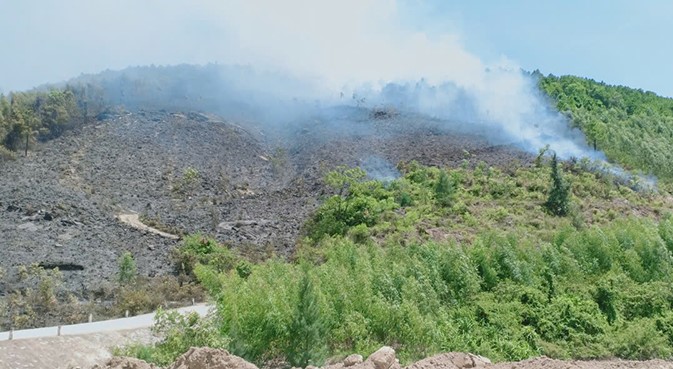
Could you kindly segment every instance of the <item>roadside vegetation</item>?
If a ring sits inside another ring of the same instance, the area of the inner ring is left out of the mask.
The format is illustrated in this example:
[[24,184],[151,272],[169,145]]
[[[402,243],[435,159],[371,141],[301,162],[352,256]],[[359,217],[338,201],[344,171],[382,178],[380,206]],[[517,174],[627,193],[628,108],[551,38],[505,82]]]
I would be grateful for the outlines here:
[[[671,358],[673,351],[673,218],[667,213],[671,199],[653,192],[637,192],[604,173],[586,170],[583,163],[560,163],[541,157],[537,166],[516,166],[501,170],[478,164],[450,170],[422,166],[412,162],[398,165],[403,177],[386,184],[368,180],[359,168],[342,168],[325,176],[333,191],[305,228],[305,236],[291,261],[273,258],[254,265],[221,244],[202,236],[187,237],[181,250],[185,272],[196,276],[217,303],[217,314],[205,320],[193,317],[160,318],[162,330],[169,333],[167,339],[154,346],[133,346],[118,351],[159,363],[168,363],[192,345],[211,344],[260,364],[281,359],[294,366],[323,363],[327,358],[357,352],[366,356],[382,345],[393,345],[404,363],[442,351],[469,351],[497,360],[517,360],[540,355],[562,358]],[[565,215],[548,206],[559,186],[568,189]],[[197,334],[186,328],[208,326]],[[165,322],[171,321],[175,329],[168,329]]]
[[[162,307],[184,306],[204,299],[204,290],[193,279],[183,275],[174,276],[146,277],[139,276],[133,255],[126,251],[118,260],[119,271],[114,282],[102,283],[100,288],[85,295],[78,295],[66,289],[63,282],[63,273],[57,268],[46,268],[37,264],[17,267],[19,288],[14,288],[6,296],[0,296],[0,330],[18,329],[82,323],[87,322],[90,314],[95,321],[126,316],[124,314],[134,315],[150,312]],[[4,287],[4,279],[7,273],[0,269],[0,287]]]

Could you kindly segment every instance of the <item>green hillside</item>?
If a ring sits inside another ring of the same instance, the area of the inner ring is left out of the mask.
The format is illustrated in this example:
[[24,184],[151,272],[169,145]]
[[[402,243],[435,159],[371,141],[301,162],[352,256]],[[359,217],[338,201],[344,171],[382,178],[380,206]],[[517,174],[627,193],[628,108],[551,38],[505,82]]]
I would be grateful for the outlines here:
[[611,161],[618,163],[627,169],[642,171],[647,174],[653,174],[667,181],[673,180],[673,113],[673,99],[661,97],[651,92],[620,86],[613,86],[589,79],[571,76],[558,77],[551,75],[544,77],[538,74],[540,88],[552,99],[559,111],[569,116],[573,124],[584,132],[590,145],[604,152]]
[[580,164],[559,166],[560,180],[570,185],[568,217],[554,216],[546,206],[551,187],[551,161],[543,158],[536,167],[515,166],[500,171],[481,164],[450,170],[425,167],[412,163],[399,165],[404,177],[387,184],[367,180],[360,169],[344,169],[328,174],[325,180],[340,194],[328,197],[306,226],[305,237],[291,262],[275,259],[253,265],[212,241],[200,236],[188,238],[182,247],[183,259],[195,262],[195,273],[217,302],[218,314],[212,321],[163,316],[159,330],[169,333],[169,339],[153,347],[130,347],[123,352],[164,364],[191,345],[216,345],[258,363],[281,358],[296,366],[323,362],[327,357],[355,352],[368,355],[383,344],[394,345],[402,360],[409,361],[442,351],[469,351],[497,360],[515,360],[541,355],[563,358],[631,358],[672,357],[673,345],[673,218],[666,213],[673,203],[669,197],[651,193],[639,193],[616,183],[608,176],[587,171]]

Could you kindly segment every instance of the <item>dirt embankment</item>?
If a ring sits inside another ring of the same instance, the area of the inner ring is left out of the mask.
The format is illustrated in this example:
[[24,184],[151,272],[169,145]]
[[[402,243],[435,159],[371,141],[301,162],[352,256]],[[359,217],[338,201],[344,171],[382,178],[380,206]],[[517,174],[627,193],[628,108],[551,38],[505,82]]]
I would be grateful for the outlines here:
[[[643,362],[617,360],[601,361],[567,361],[555,360],[543,357],[517,362],[509,362],[493,364],[486,358],[468,353],[450,352],[433,356],[419,361],[408,366],[403,369],[466,369],[473,368],[496,369],[610,369],[627,368],[631,369],[650,368],[664,369],[673,368],[673,362],[658,360],[643,361]],[[206,348],[192,348],[166,369],[257,369],[256,366],[236,356],[230,354],[226,351]],[[395,355],[395,351],[389,347],[383,347],[365,359],[357,354],[351,355],[340,361],[327,365],[322,369],[402,369]],[[147,369],[157,368],[140,360],[127,358],[114,358],[101,365],[93,367],[97,369],[120,369],[124,368]]]

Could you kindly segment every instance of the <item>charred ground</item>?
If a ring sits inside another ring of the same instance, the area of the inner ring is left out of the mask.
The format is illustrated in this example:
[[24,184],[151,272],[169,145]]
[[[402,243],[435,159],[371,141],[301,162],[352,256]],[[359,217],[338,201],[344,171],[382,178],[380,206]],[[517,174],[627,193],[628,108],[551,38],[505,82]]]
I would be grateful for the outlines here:
[[136,213],[144,224],[178,236],[197,233],[213,236],[252,259],[290,255],[301,233],[303,224],[329,191],[322,183],[322,177],[329,170],[341,165],[370,167],[371,172],[394,171],[396,163],[415,160],[424,165],[457,166],[467,160],[503,167],[515,162],[531,163],[531,156],[510,146],[494,146],[474,135],[445,131],[443,122],[421,116],[346,107],[281,126],[275,126],[227,121],[214,115],[186,112],[146,111],[116,113],[41,145],[26,157],[0,163],[3,174],[0,178],[0,228],[5,252],[0,264],[9,273],[1,293],[9,292],[17,283],[15,271],[18,266],[36,263],[62,270],[67,287],[81,296],[116,277],[118,258],[127,250],[134,255],[140,275],[151,276],[175,273],[170,254],[179,241],[134,228],[120,221],[119,215]]

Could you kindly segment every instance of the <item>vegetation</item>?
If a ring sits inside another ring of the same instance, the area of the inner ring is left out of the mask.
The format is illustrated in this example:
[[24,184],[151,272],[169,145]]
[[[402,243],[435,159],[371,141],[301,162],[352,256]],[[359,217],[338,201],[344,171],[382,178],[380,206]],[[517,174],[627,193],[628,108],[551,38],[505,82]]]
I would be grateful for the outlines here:
[[[335,190],[306,226],[306,235],[291,263],[275,258],[256,264],[244,263],[229,249],[201,236],[188,237],[180,252],[191,257],[190,269],[217,302],[218,313],[205,324],[220,346],[257,364],[282,358],[293,365],[318,364],[330,356],[356,352],[367,355],[386,343],[395,347],[403,363],[441,351],[470,351],[498,360],[515,360],[543,354],[559,358],[670,358],[673,350],[673,218],[662,211],[670,207],[669,198],[652,193],[638,193],[614,181],[609,174],[589,172],[586,163],[553,164],[536,167],[513,166],[502,171],[479,164],[449,171],[408,163],[398,166],[404,176],[388,184],[366,180],[359,169],[340,168],[325,177]],[[569,199],[576,198],[569,217],[556,217],[545,208],[551,171],[564,172]],[[175,328],[163,344],[132,349],[159,363],[167,362],[189,347],[189,334]],[[449,203],[442,194],[453,193]],[[634,212],[641,217],[622,216]],[[181,342],[181,346],[171,346],[170,342]]]
[[[37,264],[17,267],[20,288],[16,288],[4,296],[0,296],[0,330],[31,328],[62,324],[73,324],[87,322],[90,313],[97,320],[123,316],[127,310],[132,315],[152,311],[171,302],[191,303],[192,299],[202,300],[204,293],[201,287],[190,281],[170,276],[150,278],[138,276],[134,260],[130,253],[124,253],[119,260],[118,279],[114,285],[106,285],[86,296],[77,296],[67,290],[63,284],[63,273],[57,269],[45,268]],[[3,286],[8,273],[0,273],[0,286]]]
[[97,89],[89,85],[80,87],[53,88],[45,91],[39,90],[12,93],[8,96],[0,95],[0,158],[13,158],[12,151],[22,151],[26,156],[30,147],[38,140],[45,140],[59,136],[66,130],[76,126],[98,115],[103,109],[103,104],[99,97]]
[[135,282],[137,277],[137,267],[133,255],[129,252],[125,252],[118,261],[119,267],[118,280],[121,285],[127,285],[131,284]]
[[[673,357],[673,216],[667,213],[673,206],[671,196],[650,191],[633,191],[639,186],[620,180],[609,172],[592,171],[594,164],[584,160],[561,163],[542,150],[533,167],[515,164],[499,169],[468,161],[459,169],[427,168],[412,162],[398,165],[403,177],[389,183],[369,181],[360,168],[341,168],[327,174],[325,181],[333,190],[303,229],[305,236],[290,261],[272,258],[255,264],[225,246],[202,235],[187,236],[174,254],[177,278],[149,279],[140,277],[131,253],[120,257],[116,284],[87,298],[114,302],[109,316],[152,310],[170,300],[185,300],[200,295],[199,281],[217,303],[218,313],[205,319],[166,312],[159,313],[155,330],[167,338],[153,346],[131,346],[118,351],[164,365],[193,345],[219,346],[258,364],[280,359],[294,366],[318,365],[331,356],[355,352],[367,355],[383,345],[394,345],[403,363],[441,351],[470,351],[498,360],[514,360],[540,355],[562,358],[590,358],[619,357],[637,359]],[[590,145],[629,170],[637,170],[659,176],[667,189],[673,179],[673,100],[650,93],[569,76],[559,77],[537,75],[540,88],[587,138]],[[100,113],[103,96],[90,86],[0,95],[0,158],[13,158],[39,140],[50,139]],[[72,322],[81,322],[91,309],[61,288],[61,272],[35,265],[18,270],[23,286],[0,300],[3,325],[17,328],[41,325],[70,308]],[[166,69],[148,68],[155,77],[142,84],[123,75],[112,82],[96,82],[108,89],[119,87],[120,95],[107,97],[111,102],[140,105],[159,92],[172,96],[181,88],[161,88]],[[173,188],[181,195],[190,195],[201,183],[201,174],[189,166]],[[284,165],[286,153],[279,151],[270,159],[277,175]]]
[[548,198],[544,206],[553,214],[559,216],[564,216],[568,214],[570,205],[569,198],[570,187],[563,179],[558,169],[558,163],[556,154],[553,154],[551,162],[551,177],[552,183]]
[[620,86],[612,86],[589,79],[571,76],[558,77],[551,75],[545,77],[538,73],[534,73],[538,78],[540,87],[553,101],[559,111],[571,118],[572,124],[583,131],[590,145],[606,154],[609,159],[620,164],[627,169],[634,169],[653,174],[669,181],[673,179],[673,149],[673,99],[661,97],[651,92]]
[[217,331],[216,317],[200,318],[197,312],[183,315],[175,311],[167,311],[158,309],[155,319],[155,325],[151,328],[154,335],[168,338],[153,346],[147,346],[136,344],[114,349],[113,354],[120,356],[133,356],[149,362],[157,363],[163,366],[169,365],[174,361],[176,352],[183,353],[193,346],[202,347],[224,348],[231,342]]

